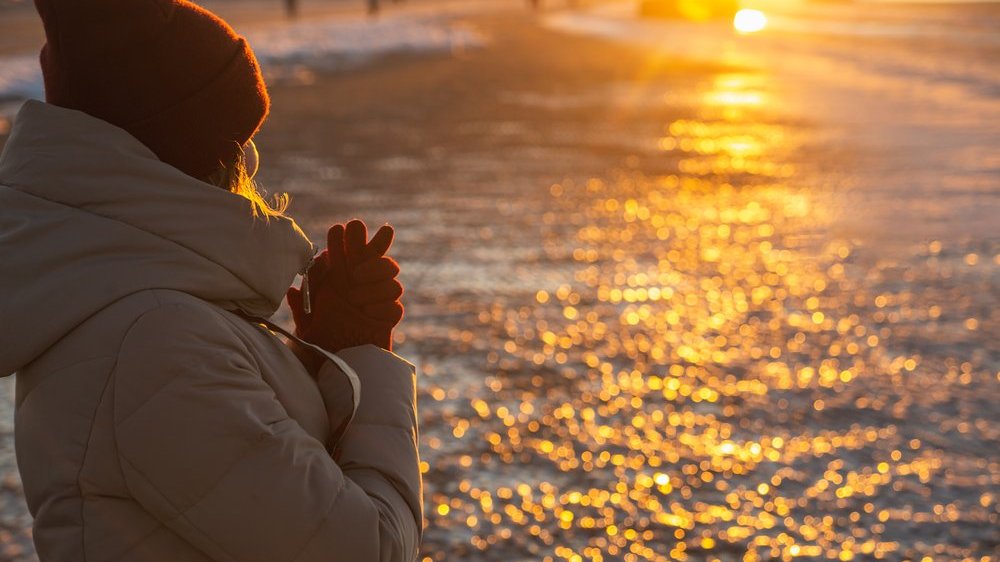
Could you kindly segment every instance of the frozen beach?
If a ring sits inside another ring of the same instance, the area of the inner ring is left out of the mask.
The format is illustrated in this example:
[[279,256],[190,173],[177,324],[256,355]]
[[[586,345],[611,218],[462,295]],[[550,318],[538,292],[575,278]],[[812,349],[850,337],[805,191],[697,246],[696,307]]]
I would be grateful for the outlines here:
[[[441,9],[417,2],[370,24],[357,13],[319,13],[296,24],[262,23],[245,30],[273,71],[273,114],[259,139],[264,187],[292,193],[291,213],[316,241],[329,223],[354,217],[395,224],[407,308],[397,350],[418,365],[427,522],[421,561],[518,562],[717,560],[1000,560],[1000,240],[1000,56],[998,4],[820,4],[770,10],[773,27],[754,35],[737,35],[725,24],[639,20],[627,3],[530,14],[521,3]],[[0,400],[0,560],[34,561],[13,459],[13,406]],[[0,87],[10,102],[38,91],[28,52],[0,51]]]

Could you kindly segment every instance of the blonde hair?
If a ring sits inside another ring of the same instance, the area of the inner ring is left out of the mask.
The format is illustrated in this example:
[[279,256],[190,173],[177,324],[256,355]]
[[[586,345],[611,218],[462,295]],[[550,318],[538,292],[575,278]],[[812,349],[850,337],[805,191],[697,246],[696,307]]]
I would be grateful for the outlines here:
[[246,157],[241,150],[233,163],[222,166],[207,178],[208,182],[212,184],[248,199],[251,203],[254,217],[262,216],[267,218],[284,216],[289,203],[289,195],[285,193],[275,195],[273,205],[266,199],[249,173],[246,166]]

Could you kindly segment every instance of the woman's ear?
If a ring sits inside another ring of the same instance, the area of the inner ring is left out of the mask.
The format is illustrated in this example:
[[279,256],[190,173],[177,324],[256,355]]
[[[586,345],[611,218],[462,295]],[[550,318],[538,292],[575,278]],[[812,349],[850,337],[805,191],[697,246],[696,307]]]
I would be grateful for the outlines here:
[[259,167],[259,154],[255,144],[251,138],[243,148],[246,172],[250,178],[254,177]]

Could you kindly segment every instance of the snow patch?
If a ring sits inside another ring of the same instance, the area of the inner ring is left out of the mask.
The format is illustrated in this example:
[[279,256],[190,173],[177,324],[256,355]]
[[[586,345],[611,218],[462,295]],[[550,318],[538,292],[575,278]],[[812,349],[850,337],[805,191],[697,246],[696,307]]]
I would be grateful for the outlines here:
[[395,15],[391,14],[374,19],[358,16],[315,21],[307,21],[252,30],[246,35],[266,73],[282,78],[288,75],[289,69],[305,67],[310,69],[327,70],[364,63],[379,55],[397,52],[454,52],[482,46],[485,41],[479,33],[469,27],[439,18],[406,14]]
[[16,99],[41,98],[45,95],[40,68],[38,54],[30,54],[0,57],[0,102]]

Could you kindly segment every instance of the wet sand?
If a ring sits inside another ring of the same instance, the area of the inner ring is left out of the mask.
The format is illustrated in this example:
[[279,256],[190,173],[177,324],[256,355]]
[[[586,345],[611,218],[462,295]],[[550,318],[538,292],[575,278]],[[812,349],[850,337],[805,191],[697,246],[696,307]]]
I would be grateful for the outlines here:
[[[928,239],[912,233],[886,251],[875,229],[856,228],[857,202],[846,199],[847,171],[867,165],[868,155],[832,138],[823,124],[778,106],[727,103],[763,89],[779,94],[766,72],[664,59],[637,48],[545,31],[526,13],[504,11],[465,18],[491,38],[487,48],[448,55],[387,57],[374,65],[272,85],[273,113],[260,138],[263,186],[292,194],[291,213],[318,242],[327,224],[355,217],[395,224],[407,309],[396,350],[418,365],[427,526],[421,561],[624,561],[793,559],[986,560],[1000,556],[1000,422],[1000,350],[996,342],[1000,243],[995,236],[969,236],[954,222]],[[3,495],[3,543],[10,560],[24,545],[24,516],[15,516],[17,482],[8,475]],[[11,452],[10,426],[4,427],[4,456]]]

